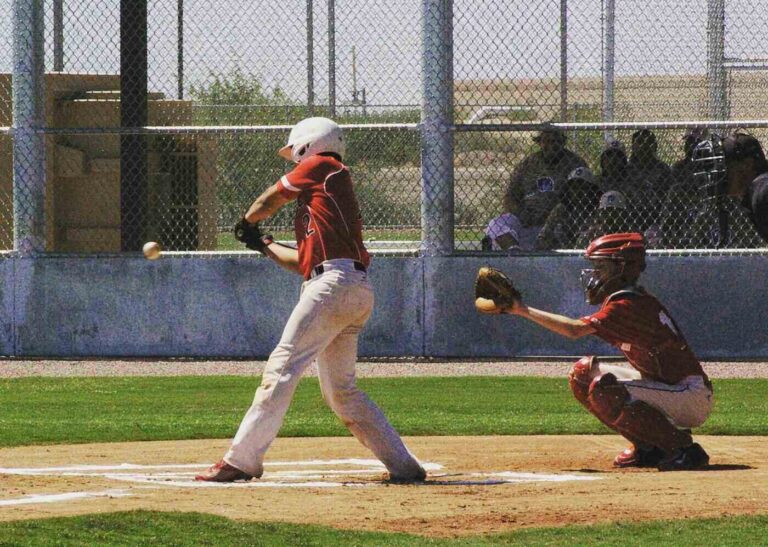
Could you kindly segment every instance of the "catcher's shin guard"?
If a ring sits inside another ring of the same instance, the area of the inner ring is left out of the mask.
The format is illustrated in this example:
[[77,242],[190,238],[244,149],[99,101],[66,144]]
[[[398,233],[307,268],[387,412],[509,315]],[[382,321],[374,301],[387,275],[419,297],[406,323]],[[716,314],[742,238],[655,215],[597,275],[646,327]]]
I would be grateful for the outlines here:
[[690,433],[675,427],[661,411],[642,401],[630,401],[630,395],[625,386],[617,380],[613,374],[605,374],[594,381],[590,387],[589,399],[593,412],[610,427],[635,443],[639,442],[649,446],[658,447],[668,454],[691,444],[692,440]]
[[[616,430],[612,423],[604,418],[601,412],[595,411],[589,398],[590,387],[595,380],[593,377],[595,367],[597,367],[597,357],[593,356],[585,356],[575,363],[568,375],[569,385],[572,392],[577,401],[584,406],[587,410],[601,421],[605,425],[611,429]],[[637,439],[627,437],[632,443],[640,443]]]
[[614,423],[620,415],[625,405],[629,398],[629,393],[624,385],[618,382],[616,376],[610,373],[608,373],[594,379],[591,383],[589,389],[588,402],[592,412],[613,429],[616,429]]
[[592,375],[593,362],[597,359],[593,356],[585,356],[575,363],[569,372],[568,377],[569,386],[576,400],[591,412],[591,408],[589,402],[589,389],[593,380]]

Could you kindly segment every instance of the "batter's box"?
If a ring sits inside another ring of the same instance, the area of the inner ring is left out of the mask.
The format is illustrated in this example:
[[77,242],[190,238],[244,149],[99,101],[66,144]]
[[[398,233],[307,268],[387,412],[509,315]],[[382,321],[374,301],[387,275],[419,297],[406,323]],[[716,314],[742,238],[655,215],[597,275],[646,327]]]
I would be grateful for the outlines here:
[[[260,480],[230,483],[219,483],[195,481],[194,477],[206,468],[208,464],[168,464],[148,465],[124,463],[117,465],[72,465],[57,467],[31,468],[0,468],[0,474],[34,476],[75,477],[96,477],[150,487],[213,488],[315,488],[368,487],[384,485],[382,478],[386,470],[377,459],[334,459],[329,460],[277,461],[265,462],[265,474]],[[423,466],[429,475],[423,486],[485,486],[523,483],[585,481],[601,480],[599,476],[578,474],[553,474],[504,471],[477,473],[446,473],[442,464],[427,461]]]

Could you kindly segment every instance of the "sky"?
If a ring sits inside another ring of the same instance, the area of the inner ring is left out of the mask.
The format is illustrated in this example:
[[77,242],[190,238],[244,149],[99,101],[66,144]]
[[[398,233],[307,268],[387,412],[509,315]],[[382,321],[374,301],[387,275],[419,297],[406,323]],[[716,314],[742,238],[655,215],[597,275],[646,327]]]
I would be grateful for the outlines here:
[[[257,78],[269,88],[279,86],[295,100],[307,99],[307,0],[184,0],[185,89],[206,83],[216,74],[225,74],[237,68]],[[558,77],[560,68],[560,0],[454,0],[454,75],[456,79],[506,79]],[[358,87],[365,87],[369,104],[420,104],[421,72],[421,2],[417,0],[335,0],[336,79],[339,102],[352,97],[352,48],[357,52]],[[703,74],[706,69],[707,0],[616,0],[616,76],[656,74]],[[81,72],[117,73],[119,66],[119,2],[115,0],[64,0],[66,69]],[[602,61],[602,2],[598,0],[568,0],[568,69],[570,77],[600,76]],[[149,0],[150,89],[174,96],[177,88],[177,0]],[[726,57],[768,58],[765,30],[768,26],[768,0],[726,0]],[[328,1],[313,0],[314,20],[314,82],[319,103],[328,95]],[[11,0],[0,0],[0,73],[12,70]],[[45,0],[48,68],[52,67],[51,25],[51,0]]]

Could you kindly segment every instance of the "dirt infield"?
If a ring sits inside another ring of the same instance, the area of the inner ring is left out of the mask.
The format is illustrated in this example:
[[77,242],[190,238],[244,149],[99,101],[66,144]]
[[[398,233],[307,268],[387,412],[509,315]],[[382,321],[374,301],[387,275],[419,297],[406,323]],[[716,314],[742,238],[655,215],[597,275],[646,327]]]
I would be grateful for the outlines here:
[[[41,376],[61,377],[74,376],[148,376],[261,375],[266,361],[231,360],[227,361],[140,359],[127,360],[113,359],[90,359],[86,360],[0,360],[0,378],[11,378]],[[450,376],[533,376],[564,377],[578,357],[568,359],[521,359],[501,361],[483,360],[429,360],[395,359],[375,361],[361,360],[357,366],[358,377]],[[768,378],[768,362],[756,361],[736,362],[703,362],[705,370],[711,378]],[[314,365],[307,370],[306,375],[313,376],[318,373]],[[623,362],[613,358],[618,364]]]
[[619,436],[518,436],[514,437],[420,437],[406,439],[410,447],[430,467],[427,483],[414,485],[392,485],[382,482],[383,472],[368,451],[351,438],[280,438],[271,450],[263,479],[227,487],[193,482],[193,475],[221,455],[229,441],[187,441],[20,447],[0,450],[0,521],[140,509],[208,512],[236,519],[319,524],[348,529],[403,531],[432,536],[452,536],[506,531],[522,527],[768,513],[768,445],[762,437],[700,437],[713,458],[709,469],[692,472],[660,473],[654,470],[617,471],[610,467],[611,459],[624,445]]

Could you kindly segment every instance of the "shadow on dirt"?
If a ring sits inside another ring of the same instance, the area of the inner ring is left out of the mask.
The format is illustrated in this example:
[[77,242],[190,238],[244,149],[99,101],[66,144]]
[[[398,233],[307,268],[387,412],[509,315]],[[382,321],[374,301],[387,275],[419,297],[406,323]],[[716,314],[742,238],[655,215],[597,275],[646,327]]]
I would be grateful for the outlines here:
[[748,470],[755,469],[753,466],[741,464],[713,464],[697,470],[698,471],[729,471]]
[[[563,472],[590,473],[621,473],[656,472],[657,470],[653,467],[646,467],[642,468],[634,467],[621,469],[616,468],[604,469],[581,468],[579,469],[564,469]],[[691,471],[738,471],[755,469],[753,466],[741,464],[713,464],[705,467],[693,470]]]

